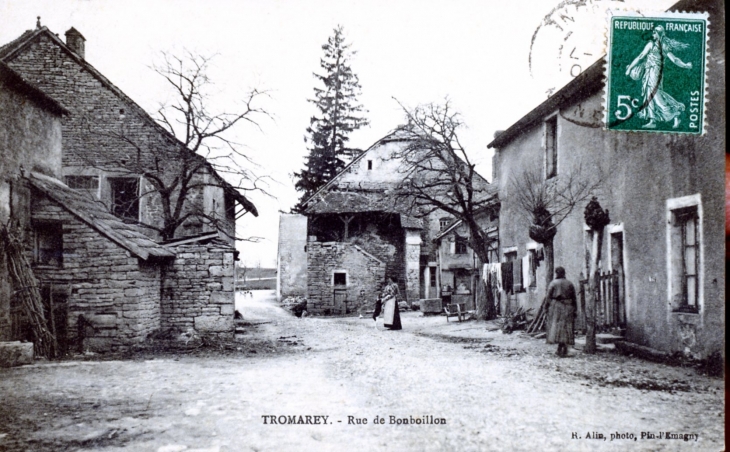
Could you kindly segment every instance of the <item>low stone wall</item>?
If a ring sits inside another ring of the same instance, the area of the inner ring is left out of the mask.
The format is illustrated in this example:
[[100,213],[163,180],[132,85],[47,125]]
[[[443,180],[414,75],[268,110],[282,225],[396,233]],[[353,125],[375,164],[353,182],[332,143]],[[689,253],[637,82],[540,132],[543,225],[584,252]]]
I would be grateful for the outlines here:
[[[32,210],[32,221],[37,225],[44,222],[62,223],[63,233],[63,261],[61,265],[33,266],[34,273],[42,285],[67,294],[67,310],[66,339],[71,348],[98,351],[105,351],[127,347],[143,340],[160,327],[160,263],[143,261],[107,238],[52,201],[38,195],[33,197]],[[78,319],[82,314],[85,321],[79,324]]]
[[[310,313],[326,315],[335,314],[344,314],[348,312],[357,312],[362,309],[371,309],[377,296],[378,292],[384,281],[386,264],[352,243],[334,242],[309,242],[307,250],[308,274],[308,304],[307,308]],[[346,273],[346,284],[342,286],[334,286],[333,274],[336,272]],[[335,301],[335,291],[336,287],[340,293],[340,299]]]
[[221,242],[206,245],[194,244],[177,246],[173,248],[177,253],[176,260],[163,271],[163,287],[161,325],[163,329],[171,329],[181,331],[195,330],[198,334],[228,339],[233,338],[235,301],[234,282],[234,249]]

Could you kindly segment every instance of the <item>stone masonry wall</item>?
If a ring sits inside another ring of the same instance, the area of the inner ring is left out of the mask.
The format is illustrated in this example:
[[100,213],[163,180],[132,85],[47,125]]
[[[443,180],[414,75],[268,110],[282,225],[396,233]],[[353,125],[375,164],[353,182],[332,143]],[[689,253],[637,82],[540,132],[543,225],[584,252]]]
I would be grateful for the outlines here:
[[307,292],[307,217],[302,215],[281,213],[279,221],[278,256],[277,261],[277,296],[279,300],[291,296],[306,296]]
[[[167,133],[140,107],[124,94],[104,83],[65,50],[46,33],[41,33],[24,49],[6,63],[27,79],[32,81],[43,91],[64,105],[72,113],[62,121],[64,174],[86,174],[90,168],[101,168],[105,172],[117,176],[126,175],[133,176],[152,168],[170,180],[176,173],[180,159],[181,145]],[[161,225],[161,201],[156,192],[143,197],[140,204],[141,222],[157,226]],[[188,199],[187,209],[203,209],[203,197],[196,193]],[[202,232],[194,223],[189,228],[179,227],[178,236]],[[217,199],[223,204],[223,190],[218,187]],[[156,233],[150,229],[142,230],[156,240]],[[104,193],[109,189],[102,184],[102,199],[108,200]],[[139,146],[140,151],[126,140]],[[121,133],[125,139],[117,137]]]
[[307,250],[308,270],[307,274],[308,304],[307,308],[309,312],[322,315],[337,314],[345,314],[344,306],[335,304],[333,275],[335,271],[347,273],[345,289],[347,302],[346,307],[347,312],[357,312],[363,309],[372,309],[376,297],[384,281],[386,264],[376,258],[359,247],[350,243],[338,242],[309,242]]
[[177,257],[172,265],[166,268],[163,275],[162,316],[162,328],[183,331],[194,330],[199,334],[224,338],[232,338],[234,326],[233,322],[235,305],[234,278],[234,249],[220,242],[204,245],[199,244],[181,245],[174,248],[177,253]]
[[63,230],[63,263],[59,267],[34,265],[34,273],[42,285],[53,285],[55,289],[65,288],[67,295],[68,322],[67,327],[69,344],[80,344],[78,320],[81,314],[90,325],[80,330],[85,337],[82,345],[85,350],[105,351],[128,347],[143,340],[160,327],[160,264],[139,259],[125,249],[113,242],[54,202],[35,192],[32,203],[32,221],[37,225],[43,222],[61,222]]

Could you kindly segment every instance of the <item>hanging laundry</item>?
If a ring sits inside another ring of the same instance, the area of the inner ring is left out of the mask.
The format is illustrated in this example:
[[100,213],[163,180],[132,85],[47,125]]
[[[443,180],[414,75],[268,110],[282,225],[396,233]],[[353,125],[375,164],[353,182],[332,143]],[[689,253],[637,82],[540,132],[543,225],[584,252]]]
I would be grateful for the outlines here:
[[531,286],[531,269],[532,253],[528,250],[527,254],[521,260],[522,265],[523,283],[523,288],[525,289]]

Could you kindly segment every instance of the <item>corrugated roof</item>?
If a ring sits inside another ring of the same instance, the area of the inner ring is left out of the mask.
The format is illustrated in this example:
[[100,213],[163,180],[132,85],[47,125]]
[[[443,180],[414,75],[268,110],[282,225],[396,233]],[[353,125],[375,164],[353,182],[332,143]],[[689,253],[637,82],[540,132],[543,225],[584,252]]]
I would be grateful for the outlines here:
[[157,257],[175,257],[175,252],[155,242],[143,234],[136,225],[125,223],[109,212],[104,204],[70,188],[57,179],[37,173],[32,172],[25,177],[34,188],[38,190],[106,237],[129,251],[137,257],[147,260],[150,256]]

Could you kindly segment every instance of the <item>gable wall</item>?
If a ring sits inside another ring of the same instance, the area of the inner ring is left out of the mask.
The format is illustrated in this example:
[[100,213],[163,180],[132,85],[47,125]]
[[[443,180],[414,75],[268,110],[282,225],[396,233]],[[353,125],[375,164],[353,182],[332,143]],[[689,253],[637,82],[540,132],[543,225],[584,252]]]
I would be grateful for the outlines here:
[[[178,151],[177,144],[150,121],[138,106],[118,96],[80,65],[45,34],[40,34],[24,49],[6,63],[71,111],[63,123],[64,150],[63,155],[64,174],[99,174],[101,178],[101,200],[109,200],[109,189],[104,176],[117,176],[138,174],[141,169],[157,168],[162,174],[167,170],[170,177],[175,175]],[[155,191],[149,193],[149,184],[143,191],[148,194],[140,200],[141,221],[156,226],[161,226],[161,204],[159,196]],[[204,198],[201,187],[187,200],[190,209],[204,209]],[[196,234],[204,231],[202,224],[194,224],[188,227],[179,227],[178,236]],[[223,205],[223,189],[219,187],[209,187],[210,197],[216,197]],[[145,228],[145,233],[157,239],[157,233]],[[133,142],[139,149],[119,137],[119,134]],[[127,168],[120,166],[120,159],[127,161]],[[226,230],[234,229],[231,224]]]

